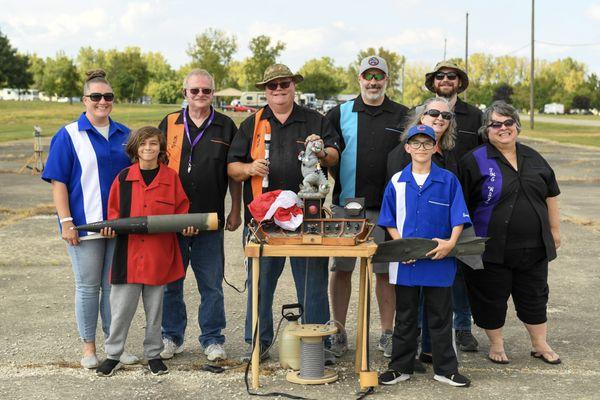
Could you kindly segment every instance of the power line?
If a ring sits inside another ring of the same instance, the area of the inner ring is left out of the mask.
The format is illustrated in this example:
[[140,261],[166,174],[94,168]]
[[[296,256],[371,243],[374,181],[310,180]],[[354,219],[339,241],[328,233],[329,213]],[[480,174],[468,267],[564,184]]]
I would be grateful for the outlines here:
[[538,43],[554,46],[565,47],[577,47],[592,46],[596,46],[600,45],[600,42],[588,43],[565,44],[559,43],[549,42],[537,40],[535,41]]

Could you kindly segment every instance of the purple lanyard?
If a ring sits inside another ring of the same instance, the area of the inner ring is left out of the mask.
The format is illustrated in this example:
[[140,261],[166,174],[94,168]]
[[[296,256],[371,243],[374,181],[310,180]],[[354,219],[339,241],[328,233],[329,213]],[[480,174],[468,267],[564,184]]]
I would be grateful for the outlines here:
[[187,172],[190,173],[192,164],[192,156],[194,148],[201,139],[205,132],[213,121],[214,117],[214,108],[211,107],[211,113],[205,127],[196,137],[192,143],[189,131],[186,114],[186,110],[183,111],[183,119],[185,132],[191,147],[188,162],[188,167]]

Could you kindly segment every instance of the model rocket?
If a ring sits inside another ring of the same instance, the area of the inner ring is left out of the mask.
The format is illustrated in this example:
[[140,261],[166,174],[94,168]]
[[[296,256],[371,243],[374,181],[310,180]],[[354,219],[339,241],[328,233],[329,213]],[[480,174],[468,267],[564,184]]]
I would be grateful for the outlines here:
[[99,232],[106,227],[111,228],[118,234],[151,234],[156,233],[179,232],[191,225],[201,231],[217,230],[218,226],[218,218],[217,213],[192,213],[190,214],[179,214],[137,217],[100,221],[75,227],[73,228],[80,231],[86,231]]

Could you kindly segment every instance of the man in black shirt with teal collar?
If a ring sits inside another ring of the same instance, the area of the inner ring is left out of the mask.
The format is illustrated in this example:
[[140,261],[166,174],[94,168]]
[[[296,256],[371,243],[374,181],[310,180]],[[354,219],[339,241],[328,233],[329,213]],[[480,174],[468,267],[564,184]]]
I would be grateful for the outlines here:
[[[399,142],[399,131],[396,127],[404,123],[408,108],[389,99],[385,94],[388,78],[388,66],[383,58],[373,55],[364,58],[360,65],[358,78],[361,94],[356,98],[332,109],[327,116],[340,135],[342,151],[339,166],[334,168],[335,183],[333,197],[333,207],[334,216],[340,215],[348,198],[365,197],[366,217],[376,223],[387,180],[386,166],[387,155]],[[347,336],[344,328],[351,291],[351,280],[356,258],[333,258],[330,286],[330,294],[334,319],[340,323],[340,333],[333,335],[331,351],[339,357],[347,350]],[[391,341],[395,303],[395,289],[389,282],[388,263],[378,263],[373,266],[376,276],[376,295],[380,311],[382,332],[378,347],[387,357],[391,357]],[[379,226],[374,229],[374,240],[379,243],[385,239],[385,233]]]

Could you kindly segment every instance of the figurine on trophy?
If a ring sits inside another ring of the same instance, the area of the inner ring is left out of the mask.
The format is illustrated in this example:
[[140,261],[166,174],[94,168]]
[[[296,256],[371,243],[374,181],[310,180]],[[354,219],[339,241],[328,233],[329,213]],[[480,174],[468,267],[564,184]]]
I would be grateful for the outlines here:
[[305,150],[300,153],[298,158],[301,162],[301,171],[304,178],[302,183],[300,185],[300,191],[298,192],[298,196],[303,199],[324,199],[330,191],[330,185],[326,176],[321,169],[321,168],[317,154],[321,152],[323,144],[321,140],[316,140],[307,142]]

